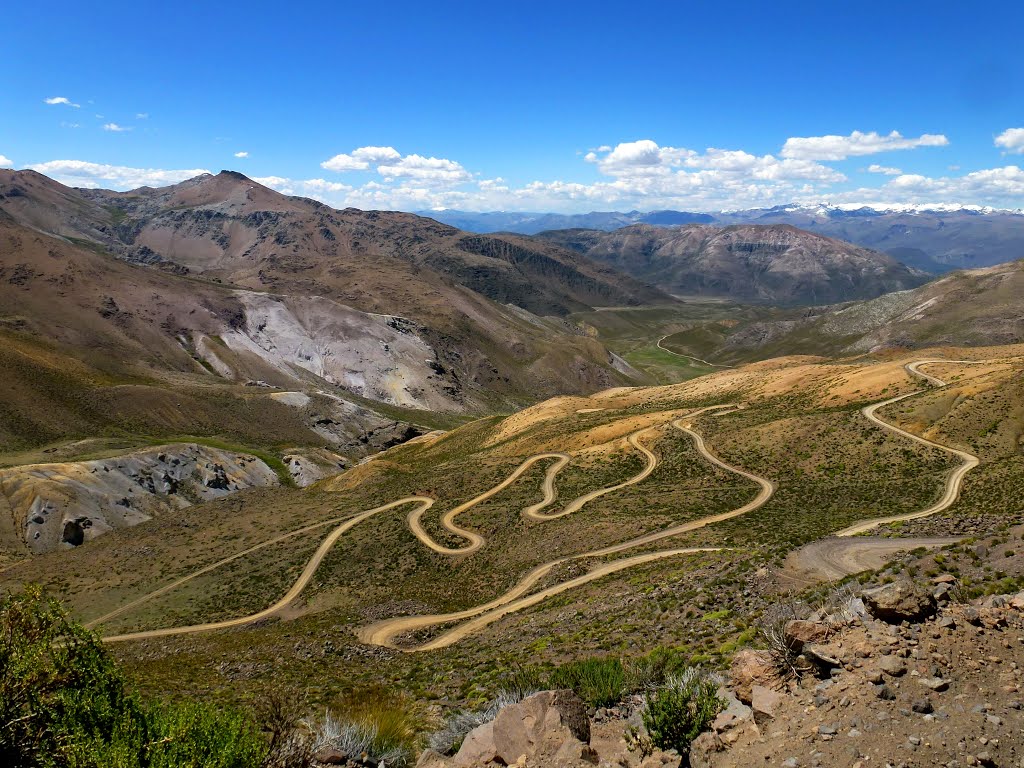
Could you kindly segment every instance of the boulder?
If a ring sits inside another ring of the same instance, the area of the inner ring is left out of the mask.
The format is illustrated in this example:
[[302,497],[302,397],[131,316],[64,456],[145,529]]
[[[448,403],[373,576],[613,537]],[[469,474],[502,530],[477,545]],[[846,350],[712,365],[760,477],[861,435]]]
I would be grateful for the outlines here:
[[542,754],[553,755],[570,739],[575,739],[585,745],[590,742],[590,726],[585,704],[571,689],[540,692],[501,710],[494,721],[491,735],[496,757],[506,764],[514,764],[521,756],[526,755],[528,759]]
[[735,654],[730,669],[730,678],[732,687],[740,701],[750,704],[752,697],[752,689],[756,685],[771,689],[782,688],[782,680],[769,652],[746,649]]
[[787,697],[783,694],[756,684],[752,690],[751,708],[753,712],[755,723],[759,725],[768,720],[774,719],[777,715],[780,707]]
[[937,610],[937,604],[933,595],[908,580],[901,580],[872,589],[865,590],[862,595],[867,610],[873,617],[889,623],[920,622],[935,614]]
[[1010,607],[1016,610],[1024,610],[1024,590],[1010,597],[1009,602]]
[[784,637],[788,647],[797,653],[801,653],[805,645],[824,642],[828,636],[828,628],[823,624],[817,622],[805,620],[791,620],[784,626]]
[[589,763],[596,765],[599,759],[596,751],[588,744],[584,743],[572,736],[560,746],[554,754],[553,765],[568,765],[577,766]]
[[953,589],[953,585],[946,583],[941,583],[936,586],[932,593],[937,602],[942,603],[946,603],[950,602]]
[[471,731],[466,735],[460,748],[453,761],[453,765],[459,768],[467,768],[493,762],[498,755],[494,737],[494,721],[479,726]]

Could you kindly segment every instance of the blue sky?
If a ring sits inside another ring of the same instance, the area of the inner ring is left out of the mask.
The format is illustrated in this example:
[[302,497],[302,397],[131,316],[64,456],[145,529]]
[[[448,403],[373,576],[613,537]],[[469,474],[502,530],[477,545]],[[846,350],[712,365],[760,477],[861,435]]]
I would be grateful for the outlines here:
[[0,71],[0,166],[37,169],[68,184],[117,188],[173,183],[202,171],[238,170],[283,191],[364,208],[579,211],[672,208],[691,210],[755,207],[794,201],[975,204],[1024,207],[1024,59],[1019,55],[1024,3],[877,3],[577,3],[576,2],[178,3],[162,9],[135,2],[11,4],[4,10],[4,65]]

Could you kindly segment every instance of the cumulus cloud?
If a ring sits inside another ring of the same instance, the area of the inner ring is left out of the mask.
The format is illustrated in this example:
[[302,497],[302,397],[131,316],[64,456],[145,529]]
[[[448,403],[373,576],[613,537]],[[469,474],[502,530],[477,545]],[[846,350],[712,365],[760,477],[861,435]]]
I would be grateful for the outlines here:
[[410,178],[424,183],[457,184],[467,182],[472,179],[472,175],[457,162],[447,159],[431,157],[425,157],[414,154],[377,166],[377,172],[388,179]]
[[366,146],[355,150],[350,154],[339,154],[321,163],[321,167],[327,170],[338,172],[368,170],[372,165],[400,160],[402,156],[398,151],[391,147]]
[[392,147],[369,146],[356,149],[350,153],[337,155],[321,163],[322,168],[337,172],[374,170],[388,182],[399,180],[414,180],[425,185],[456,185],[472,181],[473,176],[459,163],[445,158],[427,157],[416,154],[404,156]]
[[979,170],[959,176],[930,177],[920,174],[902,174],[893,178],[879,188],[861,188],[830,195],[829,200],[836,203],[851,202],[861,202],[907,204],[967,204],[1009,208],[1020,207],[1020,201],[1024,196],[1024,170],[1014,164],[1003,167]]
[[51,97],[44,99],[44,103],[51,105],[64,105],[79,109],[81,105],[76,103],[71,102],[68,98],[61,96],[57,96],[55,97]]
[[268,176],[266,177],[255,177],[254,181],[288,195],[294,195],[313,198],[328,203],[327,195],[343,195],[352,191],[353,187],[344,184],[318,179],[299,180],[276,176]]
[[103,130],[110,132],[126,132],[132,130],[132,126],[122,126],[116,123],[111,122],[103,125]]
[[870,164],[867,169],[868,172],[892,176],[897,176],[902,174],[902,170],[894,167],[884,166],[877,164]]
[[13,163],[10,159],[3,155],[0,155],[0,168],[9,168],[13,167]]
[[840,161],[852,156],[861,156],[896,150],[905,150],[923,147],[946,146],[950,141],[942,134],[924,134],[916,138],[902,136],[897,130],[885,135],[874,132],[853,131],[849,136],[831,135],[812,137],[793,137],[787,139],[780,153],[784,158],[825,161]]
[[158,187],[177,183],[210,172],[204,169],[173,170],[136,168],[95,163],[78,160],[54,160],[27,166],[31,169],[51,177],[66,185],[91,188],[111,188],[121,190],[132,189],[144,186]]
[[249,153],[246,151],[240,151],[235,153],[234,152],[234,157],[243,159],[249,157]]
[[845,180],[845,176],[834,169],[803,159],[779,159],[770,154],[759,156],[740,150],[708,148],[703,154],[687,148],[663,147],[648,139],[622,143],[605,153],[593,150],[584,157],[585,161],[596,164],[601,173],[618,178],[663,178],[676,177],[677,183],[688,168],[711,172],[699,177],[709,181],[717,176],[745,176],[752,180],[761,181],[804,179],[831,183]]
[[994,141],[995,146],[1003,148],[1005,153],[1020,154],[1024,154],[1024,128],[1009,128],[996,137]]

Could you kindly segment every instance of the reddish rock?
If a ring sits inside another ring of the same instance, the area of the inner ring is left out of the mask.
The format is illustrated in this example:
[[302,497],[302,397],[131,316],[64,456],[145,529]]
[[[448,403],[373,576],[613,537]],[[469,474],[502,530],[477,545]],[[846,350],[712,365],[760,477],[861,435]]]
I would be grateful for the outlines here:
[[730,678],[732,687],[736,695],[743,703],[751,704],[752,690],[755,685],[771,689],[777,689],[783,687],[778,670],[773,662],[771,655],[766,651],[756,651],[747,649],[741,651],[734,655],[730,671]]
[[570,738],[588,745],[590,738],[590,726],[585,705],[575,692],[568,690],[538,692],[519,703],[502,709],[493,723],[493,744],[497,757],[507,764],[514,764],[523,754],[530,758],[542,753],[553,754]]
[[464,739],[461,747],[453,759],[453,765],[461,768],[479,765],[494,761],[497,756],[493,730],[494,721],[479,726],[471,731]]
[[801,653],[805,645],[815,644],[823,642],[828,638],[829,630],[825,625],[820,623],[806,620],[791,620],[785,625],[784,635],[787,645],[796,653]]
[[767,720],[772,720],[778,715],[779,709],[787,697],[786,695],[759,685],[755,685],[752,690],[751,708],[753,712],[755,723],[760,724]]

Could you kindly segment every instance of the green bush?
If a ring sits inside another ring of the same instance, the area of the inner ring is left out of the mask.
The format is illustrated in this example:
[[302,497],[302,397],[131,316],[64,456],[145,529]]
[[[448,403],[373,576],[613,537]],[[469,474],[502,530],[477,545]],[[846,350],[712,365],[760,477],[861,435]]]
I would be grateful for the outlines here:
[[692,741],[703,731],[707,729],[715,716],[726,704],[718,697],[716,684],[699,670],[691,669],[681,675],[669,679],[664,686],[649,696],[642,712],[642,721],[650,736],[652,743],[660,749],[674,749],[681,754],[686,754]]
[[267,747],[253,724],[242,715],[199,704],[145,707],[126,690],[124,677],[98,637],[71,620],[58,602],[44,598],[38,587],[28,587],[24,592],[0,598],[0,765],[24,768],[169,768],[173,766],[211,766],[215,768],[244,768],[261,765]]
[[617,658],[593,658],[567,663],[556,668],[549,677],[548,685],[552,688],[571,688],[586,702],[595,707],[604,707],[613,706],[621,700],[625,687],[625,674],[621,661]]

